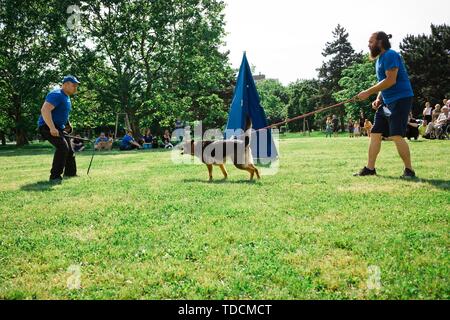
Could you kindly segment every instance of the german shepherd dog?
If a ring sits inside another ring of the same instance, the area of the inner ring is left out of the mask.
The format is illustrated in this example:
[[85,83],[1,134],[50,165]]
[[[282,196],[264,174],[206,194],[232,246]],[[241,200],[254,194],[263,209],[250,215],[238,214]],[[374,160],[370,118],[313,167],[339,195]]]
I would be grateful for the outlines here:
[[[254,165],[252,154],[250,147],[250,137],[245,133],[245,141],[239,140],[200,141],[188,141],[184,144],[182,154],[190,154],[197,157],[199,159],[207,166],[209,175],[209,181],[213,180],[212,174],[214,165],[219,167],[223,173],[224,179],[228,179],[228,173],[225,167],[226,160],[229,159],[232,161],[236,168],[250,172],[250,181],[253,181],[255,173],[258,179],[260,179],[260,175],[258,170]],[[247,125],[247,127],[251,127],[251,124]]]

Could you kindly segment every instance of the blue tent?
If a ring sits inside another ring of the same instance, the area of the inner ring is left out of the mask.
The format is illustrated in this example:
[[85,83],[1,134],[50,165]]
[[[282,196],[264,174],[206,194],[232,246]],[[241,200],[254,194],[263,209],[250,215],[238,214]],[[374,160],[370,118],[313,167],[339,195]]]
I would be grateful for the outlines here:
[[264,110],[260,103],[260,99],[254,81],[248,61],[245,52],[243,58],[238,77],[225,134],[225,138],[228,139],[234,135],[235,130],[240,130],[245,131],[249,120],[251,121],[253,130],[256,130],[257,132],[252,135],[251,142],[253,158],[259,162],[268,163],[276,159],[278,155],[273,139],[272,134],[270,129],[267,130],[257,131],[268,126],[268,124]]

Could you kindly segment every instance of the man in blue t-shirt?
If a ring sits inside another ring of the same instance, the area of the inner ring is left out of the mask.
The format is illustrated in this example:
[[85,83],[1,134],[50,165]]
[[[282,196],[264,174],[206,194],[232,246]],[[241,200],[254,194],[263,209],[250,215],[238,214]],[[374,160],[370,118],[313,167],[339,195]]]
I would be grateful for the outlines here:
[[56,149],[53,160],[50,178],[50,182],[55,183],[61,183],[62,179],[63,172],[65,177],[75,177],[77,172],[74,154],[69,138],[64,136],[65,133],[70,133],[72,129],[69,120],[69,116],[71,109],[71,101],[70,96],[74,95],[77,91],[78,86],[80,82],[73,76],[64,76],[62,87],[52,91],[47,95],[44,103],[41,109],[41,116],[39,117],[38,124],[39,131],[44,139],[49,141]]
[[120,146],[120,150],[123,151],[131,150],[136,149],[141,149],[141,145],[138,144],[133,137],[133,132],[130,130],[128,130],[127,133],[122,140]]
[[405,169],[401,178],[410,179],[416,176],[411,163],[411,157],[409,147],[404,138],[406,134],[408,122],[408,117],[412,107],[412,103],[414,95],[405,65],[401,57],[398,53],[391,49],[391,45],[389,39],[393,37],[383,32],[375,32],[369,40],[370,56],[372,60],[376,60],[376,74],[379,82],[374,86],[360,93],[358,97],[361,101],[366,100],[374,94],[378,94],[376,100],[372,103],[372,107],[376,110],[375,121],[372,131],[368,159],[368,165],[354,176],[369,176],[376,175],[375,163],[381,148],[383,137],[391,139],[396,145],[399,154],[404,163]]
[[101,132],[100,136],[95,140],[94,146],[95,150],[106,150],[110,151],[112,148],[112,139],[108,138],[104,132]]

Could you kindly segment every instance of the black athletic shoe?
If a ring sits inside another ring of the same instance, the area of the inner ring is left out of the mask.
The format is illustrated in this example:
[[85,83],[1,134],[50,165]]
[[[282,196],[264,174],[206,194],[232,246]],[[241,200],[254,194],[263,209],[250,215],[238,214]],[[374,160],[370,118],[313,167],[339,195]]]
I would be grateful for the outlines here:
[[414,171],[406,168],[403,174],[400,178],[403,179],[415,179],[416,177],[416,175]]
[[49,181],[51,184],[56,184],[54,185],[61,184],[63,179],[60,177],[56,178],[50,178]]
[[369,176],[377,176],[376,169],[371,170],[366,167],[364,167],[359,173],[355,173],[354,176],[360,176],[358,177]]

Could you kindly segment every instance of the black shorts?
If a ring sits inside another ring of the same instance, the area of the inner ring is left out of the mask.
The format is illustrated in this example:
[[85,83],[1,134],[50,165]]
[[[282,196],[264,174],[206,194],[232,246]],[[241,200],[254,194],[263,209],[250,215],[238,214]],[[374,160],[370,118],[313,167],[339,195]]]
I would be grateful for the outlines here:
[[381,106],[375,114],[375,122],[371,133],[381,134],[385,137],[389,137],[398,136],[405,137],[408,123],[409,114],[412,108],[412,104],[413,98],[409,97],[407,98],[403,98],[393,102],[386,107],[393,113],[389,116],[386,116]]

